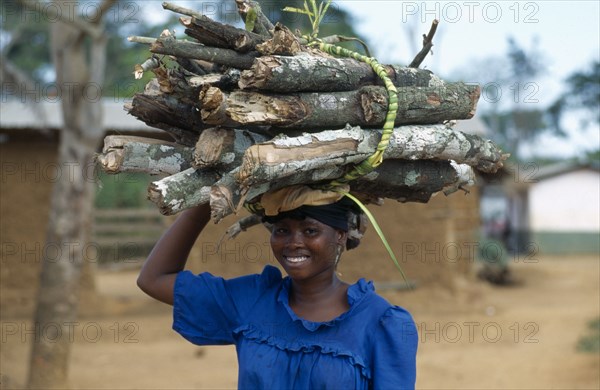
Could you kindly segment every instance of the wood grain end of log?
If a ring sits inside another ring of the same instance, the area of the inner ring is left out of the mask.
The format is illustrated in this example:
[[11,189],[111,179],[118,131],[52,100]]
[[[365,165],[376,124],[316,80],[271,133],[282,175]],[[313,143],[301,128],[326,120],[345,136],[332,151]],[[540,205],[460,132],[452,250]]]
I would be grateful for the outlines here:
[[119,136],[105,136],[102,154],[96,155],[96,160],[104,171],[111,174],[119,173],[124,159],[124,152],[123,147],[126,142],[127,137]]
[[112,174],[119,173],[124,159],[123,153],[123,149],[115,149],[96,156],[96,160],[99,164],[102,170],[107,173]]
[[200,136],[196,145],[193,156],[193,161],[192,165],[196,168],[203,168],[211,166],[217,163],[220,159],[225,149],[231,149],[227,147],[232,145],[234,141],[234,136],[233,132],[222,128],[210,128],[203,131]]
[[224,98],[223,92],[219,88],[211,86],[204,86],[200,92],[199,97],[201,104],[202,108],[208,110],[213,110],[221,106],[223,102]]
[[276,23],[272,38],[263,43],[256,46],[257,51],[264,55],[278,55],[293,56],[300,52],[302,48],[297,38],[288,28],[281,24]]
[[200,97],[201,107],[200,114],[203,122],[209,125],[222,125],[229,121],[226,113],[225,98],[223,93],[218,87],[204,87],[200,93]]
[[148,188],[147,198],[152,202],[158,207],[159,211],[162,215],[172,215],[176,214],[179,210],[181,205],[174,204],[170,205],[165,204],[164,198],[164,193],[167,189],[159,180],[150,184]]
[[187,16],[183,16],[179,18],[180,25],[181,24],[187,28],[191,26],[192,22],[192,17]]
[[282,65],[281,63],[276,57],[268,56],[265,57],[260,57],[256,58],[251,68],[251,69],[243,71],[238,85],[240,89],[260,89],[264,88],[271,76],[273,70]]

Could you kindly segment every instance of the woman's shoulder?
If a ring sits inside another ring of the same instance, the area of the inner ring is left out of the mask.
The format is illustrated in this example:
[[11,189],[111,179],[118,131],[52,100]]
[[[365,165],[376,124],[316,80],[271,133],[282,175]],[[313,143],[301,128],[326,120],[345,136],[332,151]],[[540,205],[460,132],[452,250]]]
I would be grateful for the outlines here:
[[377,292],[372,282],[361,279],[357,282],[349,287],[348,295],[350,300],[359,301],[360,309],[357,314],[364,315],[368,312],[368,317],[374,322],[382,322],[397,321],[401,322],[408,321],[412,321],[412,317],[408,310],[403,307],[391,303]]

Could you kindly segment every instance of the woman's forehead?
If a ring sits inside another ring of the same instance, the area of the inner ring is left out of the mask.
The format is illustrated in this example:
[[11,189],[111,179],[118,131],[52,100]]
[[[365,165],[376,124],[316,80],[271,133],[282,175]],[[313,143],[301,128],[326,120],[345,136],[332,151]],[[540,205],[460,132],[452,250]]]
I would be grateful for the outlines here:
[[313,218],[307,216],[303,218],[295,218],[289,217],[283,218],[275,223],[273,225],[283,225],[290,226],[288,225],[303,226],[315,226],[315,225],[324,227],[331,228],[331,227]]

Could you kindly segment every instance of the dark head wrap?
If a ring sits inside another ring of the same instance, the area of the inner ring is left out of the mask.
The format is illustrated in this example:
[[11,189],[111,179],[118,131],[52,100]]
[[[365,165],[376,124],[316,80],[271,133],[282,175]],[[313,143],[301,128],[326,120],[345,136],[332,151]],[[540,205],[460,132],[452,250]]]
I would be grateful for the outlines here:
[[350,199],[344,197],[336,202],[331,204],[315,206],[309,205],[303,205],[292,210],[281,212],[274,216],[264,216],[262,221],[272,224],[286,218],[301,220],[307,217],[312,218],[324,224],[347,232],[349,228],[348,224],[349,212],[356,212],[356,207]]

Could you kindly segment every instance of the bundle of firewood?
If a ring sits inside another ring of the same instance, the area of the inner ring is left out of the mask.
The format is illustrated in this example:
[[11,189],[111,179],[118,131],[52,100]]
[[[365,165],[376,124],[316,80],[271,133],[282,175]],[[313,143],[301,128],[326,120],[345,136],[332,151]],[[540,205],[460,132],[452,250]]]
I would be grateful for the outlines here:
[[[150,185],[149,196],[163,214],[173,214],[202,203],[210,202],[213,218],[217,221],[234,212],[245,202],[256,200],[266,191],[296,184],[320,185],[341,177],[372,154],[379,141],[388,106],[388,96],[381,80],[368,64],[349,58],[337,58],[306,44],[306,38],[298,37],[284,26],[271,24],[254,1],[236,0],[240,14],[246,22],[247,30],[217,22],[196,12],[167,3],[162,7],[185,15],[179,19],[185,27],[185,34],[194,40],[177,39],[167,30],[158,38],[130,37],[131,41],[149,44],[153,55],[136,69],[136,78],[150,70],[156,75],[126,107],[129,113],[150,126],[164,130],[172,136],[174,142],[130,136],[107,136],[102,154],[98,158],[103,169],[110,173],[139,171],[164,176]],[[490,141],[453,130],[453,120],[472,118],[480,93],[479,86],[445,82],[429,71],[415,67],[385,66],[386,73],[398,90],[398,110],[393,133],[382,164],[369,174],[349,183],[351,191],[367,199],[391,198],[401,201],[427,202],[434,192],[449,193],[474,183],[474,169],[488,173],[498,170],[506,156]],[[336,42],[339,37],[326,37],[323,41]]]

